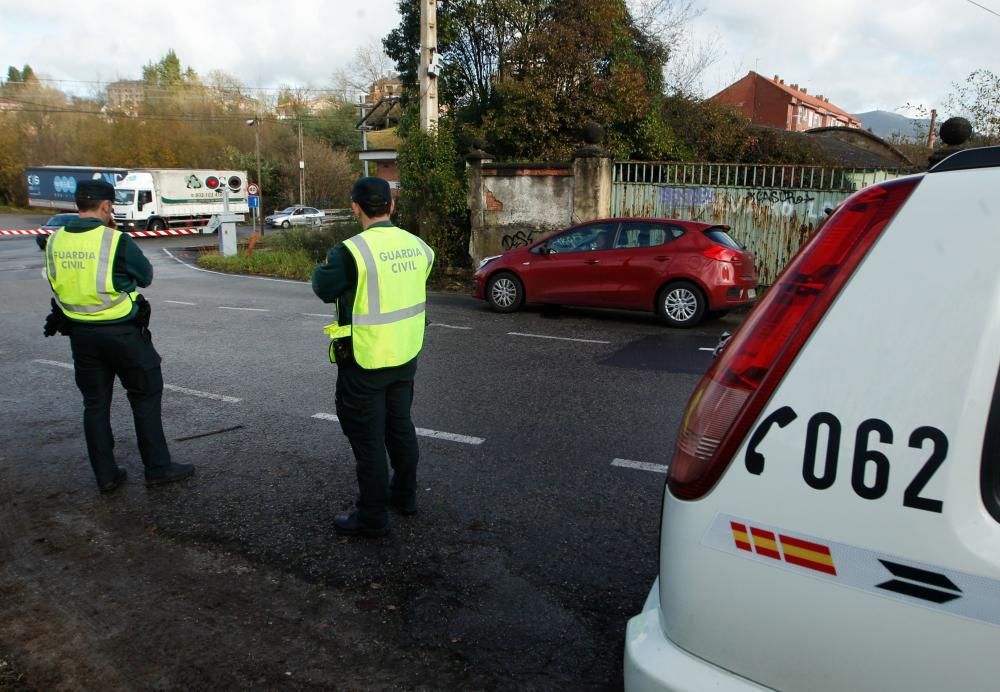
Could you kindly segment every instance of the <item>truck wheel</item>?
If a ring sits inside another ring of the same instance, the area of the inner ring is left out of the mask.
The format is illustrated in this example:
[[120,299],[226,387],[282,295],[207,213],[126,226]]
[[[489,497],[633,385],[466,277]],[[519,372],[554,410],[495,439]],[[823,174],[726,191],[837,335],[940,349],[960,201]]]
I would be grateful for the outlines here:
[[161,231],[166,230],[166,225],[164,221],[160,219],[155,219],[151,221],[148,227],[149,230],[158,232]]

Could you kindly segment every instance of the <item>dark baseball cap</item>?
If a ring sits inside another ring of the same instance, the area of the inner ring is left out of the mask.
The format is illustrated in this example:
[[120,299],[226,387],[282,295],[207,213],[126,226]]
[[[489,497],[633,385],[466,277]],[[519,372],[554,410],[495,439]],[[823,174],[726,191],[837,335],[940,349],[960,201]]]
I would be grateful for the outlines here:
[[77,183],[75,194],[75,199],[79,201],[88,200],[100,200],[114,201],[115,197],[115,187],[109,183],[102,180],[84,180]]
[[370,176],[361,178],[354,183],[351,193],[351,201],[355,202],[362,206],[375,207],[375,208],[387,206],[391,203],[391,188],[387,181],[379,177]]

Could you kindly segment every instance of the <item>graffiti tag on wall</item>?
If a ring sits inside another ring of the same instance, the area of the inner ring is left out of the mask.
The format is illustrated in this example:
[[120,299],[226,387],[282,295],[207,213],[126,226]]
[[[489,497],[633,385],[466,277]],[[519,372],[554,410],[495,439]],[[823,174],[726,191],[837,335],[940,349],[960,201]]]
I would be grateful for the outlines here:
[[525,247],[533,242],[534,230],[518,231],[512,234],[504,235],[501,240],[502,247],[505,251],[521,247]]
[[702,187],[698,188],[671,188],[661,188],[659,192],[659,201],[661,205],[669,207],[702,207],[711,204],[715,199],[716,192],[714,189]]
[[807,192],[784,190],[751,190],[746,193],[745,199],[746,203],[771,206],[774,211],[780,210],[781,216],[790,217],[796,212],[795,207],[803,204],[807,205],[804,216],[809,219],[815,219],[819,217],[822,210],[816,210],[816,198]]

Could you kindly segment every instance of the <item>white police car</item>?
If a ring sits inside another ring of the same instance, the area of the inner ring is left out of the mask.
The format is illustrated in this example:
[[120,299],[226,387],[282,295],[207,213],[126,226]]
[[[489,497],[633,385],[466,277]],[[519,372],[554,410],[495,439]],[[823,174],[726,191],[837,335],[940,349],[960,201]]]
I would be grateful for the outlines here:
[[1000,146],[959,151],[928,172],[865,188],[843,203],[805,246],[728,343],[694,392],[678,433],[661,519],[659,574],[642,612],[627,625],[624,669],[626,690],[1000,690]]

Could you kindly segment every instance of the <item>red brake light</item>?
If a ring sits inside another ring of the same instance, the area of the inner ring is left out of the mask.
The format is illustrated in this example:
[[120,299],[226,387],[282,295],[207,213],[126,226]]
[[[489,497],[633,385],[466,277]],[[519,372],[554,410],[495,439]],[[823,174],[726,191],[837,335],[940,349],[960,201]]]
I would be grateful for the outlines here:
[[812,331],[888,223],[919,183],[920,177],[909,177],[876,185],[853,194],[799,251],[734,335],[694,391],[681,422],[668,478],[669,489],[676,498],[692,500],[702,497],[715,485]]
[[739,261],[741,257],[739,253],[730,248],[725,247],[721,245],[713,244],[704,250],[702,254],[714,260],[725,262]]

